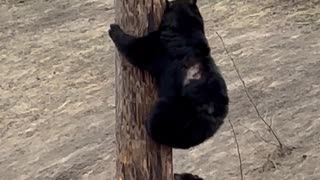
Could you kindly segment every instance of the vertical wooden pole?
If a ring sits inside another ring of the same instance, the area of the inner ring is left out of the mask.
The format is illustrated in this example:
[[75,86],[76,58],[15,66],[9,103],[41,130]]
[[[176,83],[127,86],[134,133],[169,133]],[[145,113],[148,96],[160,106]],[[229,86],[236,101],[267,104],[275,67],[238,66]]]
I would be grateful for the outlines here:
[[[173,180],[172,167],[172,152],[171,148],[165,147],[154,143],[147,135],[143,124],[156,98],[156,93],[153,82],[148,74],[139,70],[128,63],[122,56],[117,53],[116,58],[116,142],[117,146],[116,179],[119,180]],[[138,36],[144,35],[150,31],[155,30],[160,22],[161,17],[165,6],[165,0],[115,0],[115,9],[116,23],[120,25],[124,31],[130,34]]]

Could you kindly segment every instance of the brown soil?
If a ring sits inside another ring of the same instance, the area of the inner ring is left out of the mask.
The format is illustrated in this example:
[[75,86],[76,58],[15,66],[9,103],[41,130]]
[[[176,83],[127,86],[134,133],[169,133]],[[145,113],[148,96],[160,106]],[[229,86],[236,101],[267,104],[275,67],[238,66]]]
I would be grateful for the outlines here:
[[[109,0],[19,0],[0,0],[0,180],[67,180],[71,179],[112,180],[115,171],[114,140],[114,48],[106,34],[107,26],[114,20],[113,2]],[[200,2],[213,55],[221,69],[227,81],[231,98],[230,118],[235,127],[242,157],[244,175],[246,180],[320,180],[320,28],[320,0],[314,0],[273,0],[261,1],[257,0],[239,1],[224,0],[218,3],[204,0]],[[207,180],[231,180],[240,179],[237,151],[230,125],[227,121],[217,135],[205,143],[188,151],[175,151],[175,172],[190,172],[201,175]],[[295,148],[285,155],[278,152],[276,141],[256,114],[246,95],[229,58],[225,53],[216,31],[222,36],[242,75],[257,106],[268,121],[272,120],[272,126],[284,144]]]

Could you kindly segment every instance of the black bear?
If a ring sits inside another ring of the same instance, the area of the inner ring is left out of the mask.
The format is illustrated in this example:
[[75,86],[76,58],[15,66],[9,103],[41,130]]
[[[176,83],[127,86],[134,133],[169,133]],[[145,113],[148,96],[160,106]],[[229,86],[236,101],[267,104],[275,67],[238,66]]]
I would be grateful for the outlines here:
[[119,52],[132,64],[137,67],[148,72],[155,78],[157,87],[158,97],[157,101],[145,122],[145,126],[148,134],[155,142],[175,148],[186,149],[200,144],[212,136],[221,127],[228,112],[228,107],[229,101],[226,84],[224,79],[210,54],[210,49],[205,35],[203,19],[196,4],[196,0],[178,0],[173,2],[168,2],[158,30],[150,33],[142,37],[135,37],[125,33],[118,25],[114,24],[110,25],[109,34]]

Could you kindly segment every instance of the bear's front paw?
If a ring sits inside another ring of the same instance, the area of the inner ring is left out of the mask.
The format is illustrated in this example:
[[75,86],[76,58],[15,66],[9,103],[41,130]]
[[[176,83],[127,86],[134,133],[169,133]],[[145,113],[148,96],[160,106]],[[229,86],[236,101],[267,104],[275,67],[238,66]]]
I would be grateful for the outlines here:
[[116,37],[123,33],[123,30],[121,28],[118,24],[112,24],[110,25],[109,34],[110,38],[114,40]]

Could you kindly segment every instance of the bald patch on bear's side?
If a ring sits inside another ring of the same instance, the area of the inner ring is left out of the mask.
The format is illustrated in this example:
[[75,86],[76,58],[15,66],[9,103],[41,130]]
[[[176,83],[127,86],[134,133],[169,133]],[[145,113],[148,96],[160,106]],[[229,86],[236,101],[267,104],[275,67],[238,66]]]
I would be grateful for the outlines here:
[[195,64],[191,66],[186,70],[186,74],[183,85],[187,85],[189,84],[191,80],[197,80],[201,79],[201,75],[200,64]]

